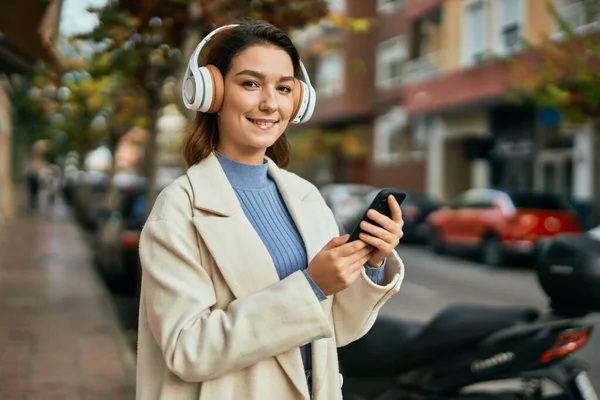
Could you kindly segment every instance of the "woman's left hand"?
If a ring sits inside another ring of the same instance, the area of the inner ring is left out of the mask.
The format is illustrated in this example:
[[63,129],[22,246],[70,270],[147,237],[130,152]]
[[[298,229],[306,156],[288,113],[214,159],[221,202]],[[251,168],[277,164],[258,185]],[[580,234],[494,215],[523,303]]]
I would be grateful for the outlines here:
[[374,268],[381,267],[384,261],[398,245],[403,235],[403,225],[404,223],[400,206],[394,196],[390,195],[387,199],[391,212],[391,218],[384,215],[372,209],[368,211],[367,216],[381,226],[379,226],[363,221],[360,225],[363,231],[358,238],[374,248],[371,258],[367,262],[368,266]]

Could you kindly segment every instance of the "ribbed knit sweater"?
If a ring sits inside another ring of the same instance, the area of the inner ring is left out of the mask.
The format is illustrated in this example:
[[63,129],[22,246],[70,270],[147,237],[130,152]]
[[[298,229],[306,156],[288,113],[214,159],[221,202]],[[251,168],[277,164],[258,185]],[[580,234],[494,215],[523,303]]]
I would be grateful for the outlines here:
[[[268,175],[268,165],[266,161],[261,165],[242,164],[231,159],[216,151],[215,153],[228,179],[234,190],[244,212],[266,247],[275,265],[279,278],[283,279],[299,270],[303,271],[316,296],[322,301],[327,297],[315,283],[306,271],[308,262],[304,243],[275,183]],[[305,370],[311,370],[312,360],[311,345],[307,344],[300,348]],[[383,279],[383,268],[370,268],[365,266],[367,275],[375,284],[380,284]]]

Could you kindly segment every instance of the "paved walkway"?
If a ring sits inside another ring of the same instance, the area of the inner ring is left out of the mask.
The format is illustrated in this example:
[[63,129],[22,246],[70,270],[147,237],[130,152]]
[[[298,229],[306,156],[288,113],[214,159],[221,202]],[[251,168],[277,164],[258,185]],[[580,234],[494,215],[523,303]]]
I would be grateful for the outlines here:
[[134,351],[127,346],[109,297],[90,264],[89,252],[77,227],[71,220],[65,207],[58,203],[53,209],[36,216],[29,216],[11,226],[0,229],[0,400],[35,400],[40,399],[59,400],[134,400]]

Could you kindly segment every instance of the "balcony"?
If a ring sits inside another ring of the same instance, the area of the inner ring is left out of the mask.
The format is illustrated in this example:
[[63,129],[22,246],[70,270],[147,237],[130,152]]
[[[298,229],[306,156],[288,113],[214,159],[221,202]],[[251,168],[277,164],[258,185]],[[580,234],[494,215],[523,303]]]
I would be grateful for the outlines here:
[[429,79],[437,75],[440,71],[440,67],[442,59],[442,52],[431,52],[416,59],[405,62],[402,68],[402,81],[404,85],[418,83]]

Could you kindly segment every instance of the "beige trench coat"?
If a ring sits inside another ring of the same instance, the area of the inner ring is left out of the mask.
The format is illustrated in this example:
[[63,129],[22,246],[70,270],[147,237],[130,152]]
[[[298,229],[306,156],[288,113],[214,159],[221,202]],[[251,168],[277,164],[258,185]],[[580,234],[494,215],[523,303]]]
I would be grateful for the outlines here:
[[[387,260],[383,287],[373,284],[364,273],[347,289],[320,302],[302,273],[297,272],[280,281],[268,251],[246,217],[216,157],[212,155],[193,167],[160,194],[143,230],[139,247],[143,273],[140,304],[136,399],[141,400],[265,400],[310,399],[299,348],[310,341],[313,345],[313,399],[324,400],[340,399],[342,380],[338,370],[337,348],[358,339],[370,329],[380,308],[389,297],[398,291],[404,274],[403,263],[395,252]],[[295,175],[279,168],[269,159],[269,175],[274,179],[305,243],[310,261],[338,231],[332,214],[315,186]]]

